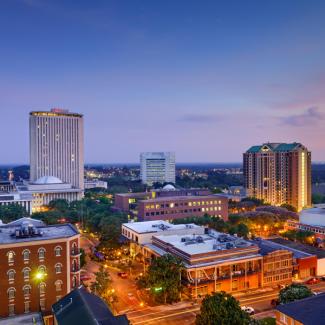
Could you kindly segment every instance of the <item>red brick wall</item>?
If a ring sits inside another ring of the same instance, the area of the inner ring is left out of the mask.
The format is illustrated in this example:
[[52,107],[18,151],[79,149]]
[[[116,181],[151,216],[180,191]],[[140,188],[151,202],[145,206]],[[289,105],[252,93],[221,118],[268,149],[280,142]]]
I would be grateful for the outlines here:
[[[70,291],[70,286],[68,289],[67,278],[67,258],[69,258],[69,263],[72,263],[72,259],[70,256],[70,251],[67,251],[67,246],[66,241],[59,241],[55,243],[48,243],[44,240],[43,243],[38,243],[36,246],[29,243],[24,243],[19,247],[0,248],[0,302],[0,317],[4,317],[8,316],[8,307],[9,303],[15,304],[15,314],[20,314],[24,313],[24,301],[30,301],[30,311],[38,311],[40,296],[38,285],[40,280],[37,280],[36,275],[39,266],[46,266],[46,275],[42,281],[46,284],[45,295],[45,311],[50,311],[53,303],[57,301],[57,296],[63,296]],[[31,285],[31,293],[28,299],[25,299],[23,289],[24,285]],[[7,291],[11,287],[16,289],[14,299],[9,302]],[[15,277],[13,283],[9,283],[7,271],[15,269]],[[7,253],[12,250],[15,254],[13,265],[9,265]],[[22,272],[25,267],[31,268],[29,280],[25,280]],[[30,257],[29,262],[25,262],[23,256],[23,252],[26,248],[30,250]],[[38,252],[39,248],[45,248],[45,257],[43,261],[39,259]],[[57,280],[62,280],[62,290],[57,292],[55,284]],[[56,275],[55,266],[58,263],[62,264],[62,272]],[[55,247],[62,247],[61,256],[55,256]],[[72,242],[76,242],[78,248],[78,238],[69,243],[69,250],[72,248]],[[78,275],[78,285],[79,283],[79,272]],[[77,259],[80,260],[78,255]]]

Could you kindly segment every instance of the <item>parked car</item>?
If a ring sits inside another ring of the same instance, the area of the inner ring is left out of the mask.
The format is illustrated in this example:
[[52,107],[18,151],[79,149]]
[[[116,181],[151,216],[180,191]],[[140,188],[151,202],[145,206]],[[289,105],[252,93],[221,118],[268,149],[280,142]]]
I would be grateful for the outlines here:
[[128,277],[127,273],[123,272],[119,272],[118,275],[120,277],[124,279],[128,278]]
[[312,278],[306,281],[305,283],[310,285],[319,283],[321,281],[319,279],[314,277],[315,278]]
[[243,306],[242,305],[241,309],[250,315],[252,315],[256,312],[255,311],[253,307]]

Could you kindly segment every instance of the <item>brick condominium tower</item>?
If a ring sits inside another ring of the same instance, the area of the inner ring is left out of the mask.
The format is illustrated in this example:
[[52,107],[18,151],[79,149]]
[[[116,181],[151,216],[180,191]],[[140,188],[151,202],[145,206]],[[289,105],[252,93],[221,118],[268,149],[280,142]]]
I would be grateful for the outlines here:
[[0,258],[1,262],[0,267],[0,317],[7,317],[13,315],[41,311],[46,315],[50,315],[52,305],[80,284],[80,267],[79,232],[70,224],[47,226],[40,221],[28,218],[23,218],[5,225],[1,224],[0,231]]
[[273,205],[289,204],[295,207],[299,211],[311,205],[311,154],[306,147],[299,143],[266,143],[261,145],[253,146],[243,154],[243,158],[245,185],[248,195],[256,198],[263,199],[267,202]]

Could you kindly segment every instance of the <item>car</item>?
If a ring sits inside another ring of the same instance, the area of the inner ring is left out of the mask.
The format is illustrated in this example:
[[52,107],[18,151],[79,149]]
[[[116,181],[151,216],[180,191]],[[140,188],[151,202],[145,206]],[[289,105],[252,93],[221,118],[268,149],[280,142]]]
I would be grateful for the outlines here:
[[125,272],[118,272],[118,276],[122,278],[127,278],[128,276],[129,275]]
[[241,309],[250,315],[252,315],[256,312],[255,311],[253,307],[246,306],[242,306]]
[[305,284],[309,284],[310,285],[319,283],[321,281],[319,279],[314,277],[315,278],[312,278],[306,281]]

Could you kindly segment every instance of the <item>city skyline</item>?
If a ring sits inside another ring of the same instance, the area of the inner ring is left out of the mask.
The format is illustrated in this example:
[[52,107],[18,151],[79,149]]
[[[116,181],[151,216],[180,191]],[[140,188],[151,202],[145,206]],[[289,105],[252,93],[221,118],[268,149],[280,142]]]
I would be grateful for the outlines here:
[[147,151],[176,151],[177,162],[241,162],[242,153],[252,144],[266,142],[302,142],[311,150],[313,161],[325,161],[325,129],[321,127],[325,117],[324,107],[325,65],[322,55],[325,46],[324,19],[325,4],[315,0],[312,6],[304,1],[290,1],[262,4],[258,1],[226,3],[206,2],[204,6],[197,3],[151,3],[144,0],[141,4],[100,1],[93,4],[82,0],[75,5],[66,1],[7,0],[0,3],[1,59],[0,93],[1,117],[0,138],[9,140],[2,143],[1,164],[28,163],[28,113],[35,110],[49,110],[53,107],[59,107],[85,115],[85,163],[138,163],[139,152]]

